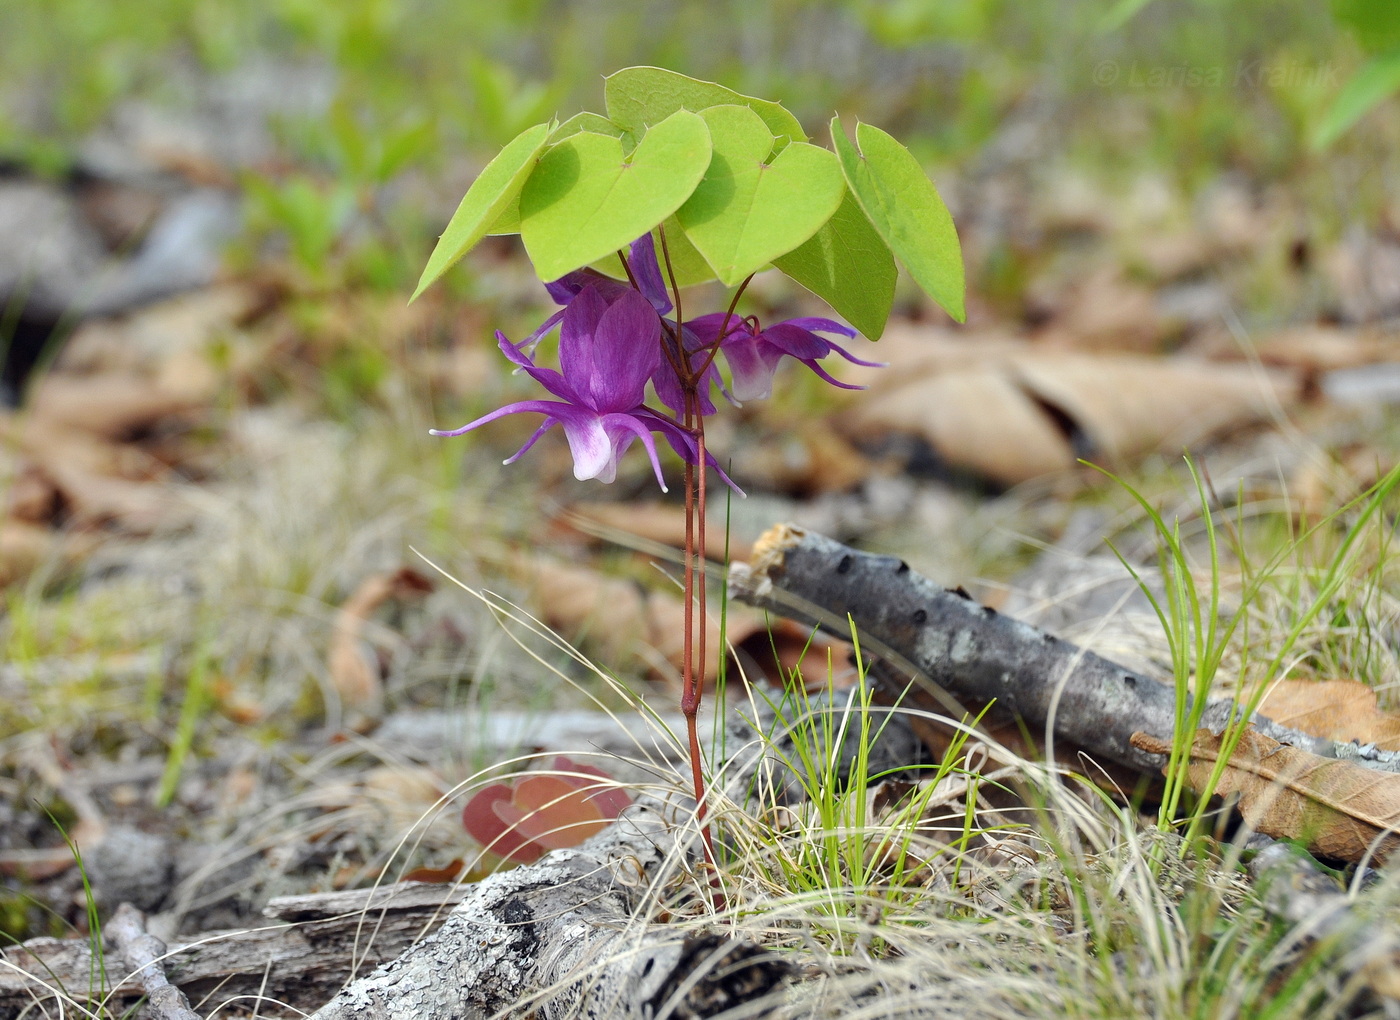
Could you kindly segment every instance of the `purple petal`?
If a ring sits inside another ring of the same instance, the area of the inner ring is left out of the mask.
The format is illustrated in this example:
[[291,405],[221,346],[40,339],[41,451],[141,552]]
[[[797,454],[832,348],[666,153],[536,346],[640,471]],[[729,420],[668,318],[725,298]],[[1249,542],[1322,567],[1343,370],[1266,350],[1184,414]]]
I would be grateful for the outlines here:
[[590,286],[583,289],[567,306],[561,329],[559,348],[559,361],[562,375],[571,388],[584,399],[594,390],[595,355],[594,350],[595,335],[600,321],[608,306],[595,287]]
[[605,483],[615,481],[618,458],[630,441],[630,437],[620,445],[609,435],[599,415],[587,413],[561,419],[573,459],[575,477],[580,480],[595,478]]
[[867,367],[882,368],[888,367],[888,363],[875,361],[869,361],[855,357],[839,345],[833,344],[832,351],[849,361],[855,364]]
[[661,356],[659,345],[660,321],[655,310],[637,291],[628,290],[606,310],[597,326],[593,342],[593,361],[588,391],[590,405],[601,413],[620,411],[642,404],[646,383],[653,373]]
[[[652,380],[658,399],[678,416],[684,416],[684,391],[669,355],[663,353],[659,358]],[[698,388],[698,410],[700,415],[707,416],[716,413],[716,408],[710,394],[711,386],[717,386],[724,392],[722,380],[715,364],[711,361]],[[683,330],[684,343],[693,365],[698,357],[707,356],[699,353],[705,345],[687,323]],[[661,341],[674,347],[669,337]],[[666,320],[673,329],[674,323]]]
[[560,423],[556,417],[551,416],[546,419],[515,453],[503,461],[503,465],[511,465],[517,461],[547,432],[555,425]]
[[588,268],[572,272],[556,280],[545,284],[546,290],[557,304],[566,305],[585,288],[592,286],[609,302],[631,287],[628,283],[610,278],[594,270]]
[[648,232],[632,243],[629,250],[628,265],[640,291],[658,313],[663,315],[672,309],[672,304],[666,289],[656,254],[652,234]]
[[532,350],[561,320],[563,316],[563,309],[552,314],[534,331],[515,346],[519,349],[525,351]]
[[686,325],[696,336],[701,346],[707,347],[713,344],[718,337],[721,328],[727,318],[726,342],[739,335],[748,333],[745,319],[735,314],[721,312],[707,314],[687,320]]
[[778,362],[783,354],[770,345],[764,344],[751,336],[743,340],[728,342],[720,349],[730,368],[734,399],[740,402],[767,398],[771,395],[773,379]]

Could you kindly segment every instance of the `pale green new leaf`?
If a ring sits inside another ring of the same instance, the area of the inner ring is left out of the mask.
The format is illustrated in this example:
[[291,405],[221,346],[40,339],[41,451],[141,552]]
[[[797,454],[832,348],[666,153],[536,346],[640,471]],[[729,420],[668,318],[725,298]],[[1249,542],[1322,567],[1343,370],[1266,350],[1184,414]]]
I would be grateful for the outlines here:
[[[671,274],[667,272],[665,255],[669,254],[670,266],[675,278],[676,285],[683,288],[716,280],[715,272],[689,241],[675,215],[669,217],[652,232],[656,256],[661,267],[663,276],[669,286]],[[592,264],[592,268],[616,279],[623,279],[626,275],[615,253]],[[665,231],[666,245],[664,254],[661,238],[661,230]]]
[[761,117],[781,146],[786,140],[805,141],[806,136],[798,119],[780,104],[743,95],[717,84],[696,79],[658,67],[638,66],[620,70],[605,78],[604,93],[608,116],[615,124],[639,138],[651,127],[678,110],[685,109],[697,113],[710,107],[724,105],[739,105],[749,107]]
[[959,242],[952,218],[934,186],[912,154],[889,134],[866,123],[857,124],[856,147],[848,140],[838,117],[831,121],[831,134],[846,182],[872,225],[924,291],[958,321],[964,321],[964,272]]
[[714,152],[704,179],[676,214],[688,237],[726,286],[735,286],[750,274],[806,241],[836,211],[846,187],[837,160],[830,151],[802,142],[790,144],[769,162],[774,138],[758,114],[746,106],[727,105],[708,108],[701,113],[710,129]]
[[411,299],[418,296],[475,245],[516,201],[538,158],[554,125],[544,122],[525,130],[502,149],[483,170],[469,188],[433,251]]
[[625,156],[620,139],[587,132],[578,133],[553,146],[544,154],[522,191],[520,201],[521,236],[540,279],[548,281],[585,266],[631,243],[676,211],[694,191],[710,162],[711,148],[708,130],[702,117],[682,109],[651,128],[632,153]]
[[1370,59],[1346,82],[1314,134],[1312,144],[1315,149],[1325,148],[1338,138],[1371,110],[1400,90],[1400,49]]
[[774,260],[774,266],[825,301],[868,339],[877,340],[882,333],[892,306],[897,275],[894,259],[888,247],[867,218],[850,192],[846,191],[837,212],[803,245]]
[[623,130],[604,116],[585,111],[574,115],[563,122],[549,135],[549,144],[555,144],[577,133],[585,132],[621,137]]

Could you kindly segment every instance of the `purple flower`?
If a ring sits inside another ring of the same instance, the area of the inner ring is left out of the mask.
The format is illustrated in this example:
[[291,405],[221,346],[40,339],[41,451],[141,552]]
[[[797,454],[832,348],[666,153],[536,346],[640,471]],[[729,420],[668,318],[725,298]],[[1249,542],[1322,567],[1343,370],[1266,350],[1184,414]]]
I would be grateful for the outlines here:
[[[816,362],[833,352],[856,364],[872,367],[883,367],[882,363],[865,361],[855,357],[839,346],[817,335],[816,330],[854,338],[855,330],[829,319],[814,317],[793,318],[762,328],[756,317],[740,318],[731,315],[720,348],[730,368],[734,399],[738,401],[767,398],[771,394],[773,377],[780,360],[786,356],[800,361],[826,382],[841,388],[858,389],[862,387],[840,382],[831,376]],[[692,319],[686,324],[706,347],[714,344],[725,321],[726,313],[714,313]]]
[[[555,424],[562,425],[573,457],[576,478],[614,481],[619,458],[634,441],[639,439],[647,451],[659,484],[666,491],[652,432],[659,433],[682,458],[694,464],[699,450],[693,437],[674,420],[643,405],[646,385],[661,356],[659,343],[660,317],[640,293],[625,287],[610,303],[596,287],[586,286],[573,297],[563,311],[559,352],[561,372],[538,366],[520,347],[497,330],[497,342],[504,355],[559,400],[522,400],[505,406],[452,431],[430,430],[435,436],[458,436],[504,416],[519,412],[542,413],[546,418],[523,446],[504,463],[514,463]],[[706,461],[717,468],[715,461],[707,455]]]
[[[673,308],[660,268],[652,235],[648,232],[630,245],[627,264],[641,294],[662,318]],[[580,294],[588,289],[596,290],[610,304],[625,292],[635,292],[630,283],[610,278],[592,269],[584,268],[544,285],[555,302],[566,307]],[[685,414],[682,386],[672,358],[675,354],[673,336],[677,327],[673,319],[664,319],[661,326],[669,334],[662,342],[672,347],[672,355],[660,354],[651,377],[658,399],[679,417]],[[717,367],[711,364],[706,370],[698,388],[699,398],[698,414],[713,415],[717,409],[709,394],[712,386],[723,388]],[[549,317],[540,327],[517,346],[522,350],[530,350],[561,320],[562,310]],[[685,345],[695,363],[702,344],[687,325],[684,333]]]

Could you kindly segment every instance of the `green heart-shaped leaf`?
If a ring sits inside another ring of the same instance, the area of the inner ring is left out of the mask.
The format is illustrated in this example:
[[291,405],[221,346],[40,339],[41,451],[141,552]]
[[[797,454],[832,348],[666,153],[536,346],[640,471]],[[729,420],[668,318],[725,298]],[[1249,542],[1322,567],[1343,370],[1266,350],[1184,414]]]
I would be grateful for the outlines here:
[[797,118],[779,104],[743,95],[717,84],[696,79],[658,67],[640,66],[620,70],[605,78],[604,95],[608,116],[615,124],[639,138],[652,126],[680,109],[699,112],[713,106],[738,105],[749,107],[760,116],[781,145],[788,141],[806,141],[806,136]]
[[[668,272],[660,234],[664,229],[671,270],[674,274],[676,285],[683,288],[715,280],[715,273],[703,257],[690,242],[674,215],[669,217],[652,232],[656,255],[662,271],[663,279],[669,289],[671,278]],[[594,263],[589,267],[616,279],[624,279],[626,275],[616,252]]]
[[769,163],[774,138],[758,114],[748,107],[728,105],[708,108],[700,113],[709,127],[714,150],[706,176],[676,214],[688,237],[726,286],[736,286],[742,279],[809,239],[834,213],[846,188],[837,160],[830,151],[802,142],[791,143]]
[[846,191],[836,212],[808,241],[792,251],[774,260],[774,266],[828,303],[855,328],[870,340],[879,340],[893,304],[897,270],[890,250],[862,211],[854,197]]
[[681,109],[650,129],[631,155],[625,157],[620,139],[587,132],[575,134],[546,151],[520,193],[521,236],[539,277],[551,281],[626,246],[676,211],[690,196],[710,163],[711,145],[704,119]]
[[857,149],[847,138],[838,116],[831,121],[831,135],[847,184],[869,220],[922,289],[958,321],[964,321],[964,273],[959,242],[951,216],[936,189],[910,151],[885,132],[865,123],[858,124],[856,134]]
[[606,118],[587,111],[576,114],[560,124],[549,136],[549,143],[555,144],[577,133],[586,132],[620,137],[623,133],[622,129]]
[[510,142],[483,170],[469,188],[433,251],[411,299],[418,296],[475,245],[516,201],[553,127],[553,123],[543,123],[527,129]]

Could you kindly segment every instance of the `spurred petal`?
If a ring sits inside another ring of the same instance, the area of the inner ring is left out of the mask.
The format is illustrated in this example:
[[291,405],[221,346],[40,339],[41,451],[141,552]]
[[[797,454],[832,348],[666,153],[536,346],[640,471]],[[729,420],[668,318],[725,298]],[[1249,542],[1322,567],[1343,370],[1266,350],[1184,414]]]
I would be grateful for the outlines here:
[[[698,446],[692,436],[676,421],[648,408],[638,408],[633,415],[643,422],[653,431],[660,433],[676,453],[686,462],[694,464],[698,458]],[[707,449],[706,456],[706,464],[714,469],[723,482],[741,497],[746,495],[720,466],[712,454]]]
[[614,444],[618,457],[635,438],[640,440],[647,452],[658,483],[663,492],[669,491],[665,483],[654,441],[651,435],[651,424],[636,413],[615,413],[604,416],[603,421],[605,430]]
[[513,413],[541,413],[554,417],[575,412],[577,408],[572,404],[558,401],[536,400],[527,400],[509,404],[495,410],[459,428],[452,430],[429,430],[429,434],[438,437],[454,437],[462,435],[492,421]]
[[833,320],[819,317],[797,317],[783,321],[808,331],[836,333],[851,338],[855,338],[856,330]]
[[830,342],[803,328],[788,322],[780,322],[767,327],[758,334],[760,344],[766,343],[783,354],[787,354],[799,359],[820,358],[830,352],[833,346]]
[[854,390],[865,389],[860,385],[841,382],[833,377],[824,370],[816,360],[812,359],[804,359],[803,364],[807,365],[816,375],[830,384],[839,388]]
[[515,345],[501,331],[497,330],[496,335],[499,347],[506,357],[552,393],[564,400],[574,403],[578,402],[577,394],[560,373],[554,370],[536,366],[532,359],[521,349],[523,345]]

